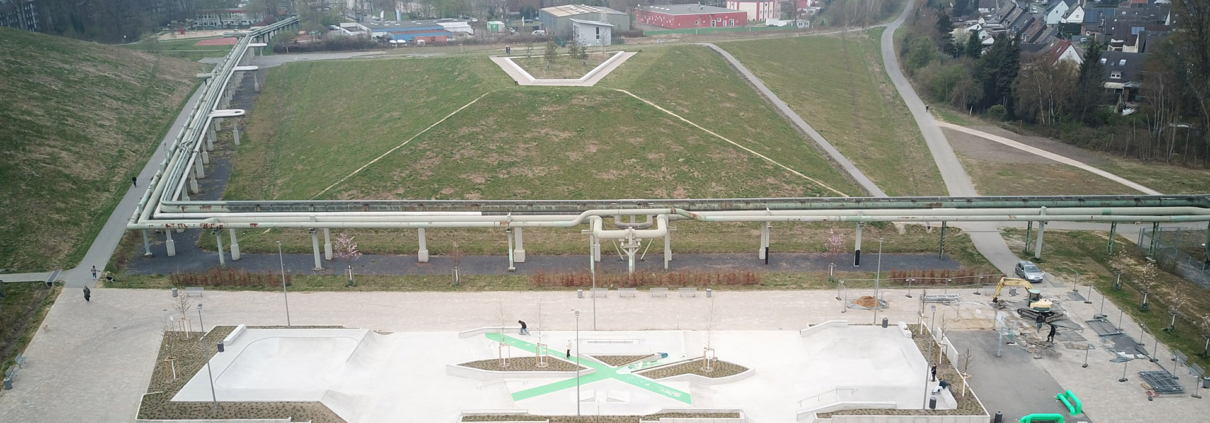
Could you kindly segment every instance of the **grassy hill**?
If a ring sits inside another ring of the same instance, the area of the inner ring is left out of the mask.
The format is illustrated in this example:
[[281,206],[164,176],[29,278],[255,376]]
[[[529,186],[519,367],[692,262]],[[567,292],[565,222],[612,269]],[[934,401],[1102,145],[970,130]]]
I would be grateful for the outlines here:
[[734,55],[797,113],[890,196],[947,195],[946,189],[921,133],[884,70],[879,43],[882,28],[843,36],[819,36],[719,43],[718,45]]
[[142,167],[197,82],[194,75],[203,69],[199,64],[120,48],[0,27],[0,99],[0,176],[0,198],[4,198],[4,219],[0,223],[0,267],[12,272],[45,270],[75,265],[130,184],[130,177]]

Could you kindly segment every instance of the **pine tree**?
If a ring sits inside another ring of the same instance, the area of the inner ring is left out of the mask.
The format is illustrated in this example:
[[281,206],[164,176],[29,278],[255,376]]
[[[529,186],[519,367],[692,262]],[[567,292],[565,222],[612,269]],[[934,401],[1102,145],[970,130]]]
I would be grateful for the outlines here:
[[1100,63],[1101,58],[1105,45],[1091,39],[1087,47],[1084,60],[1079,69],[1076,94],[1074,98],[1073,111],[1078,114],[1078,119],[1083,122],[1088,122],[1093,115],[1089,114],[1089,110],[1095,108],[1099,95],[1103,90],[1104,65]]
[[975,59],[980,59],[982,52],[982,43],[977,32],[971,32],[965,46],[964,55]]
[[957,57],[958,53],[953,43],[952,30],[953,32],[953,24],[949,16],[943,11],[939,11],[936,26],[939,35],[938,42],[940,50],[950,57]]

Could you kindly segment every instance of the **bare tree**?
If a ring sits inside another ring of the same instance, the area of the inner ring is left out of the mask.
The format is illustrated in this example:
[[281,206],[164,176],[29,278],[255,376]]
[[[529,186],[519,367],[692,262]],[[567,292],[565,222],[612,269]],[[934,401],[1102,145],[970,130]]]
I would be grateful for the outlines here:
[[834,229],[829,229],[829,236],[825,242],[826,254],[830,262],[829,273],[829,281],[833,281],[833,272],[836,262],[842,255],[846,253],[845,240],[844,234],[836,232]]
[[179,330],[184,336],[188,336],[191,331],[191,327],[189,324],[189,319],[187,313],[193,309],[193,303],[188,298],[186,294],[182,293],[176,297],[173,306],[174,310],[180,313]]
[[1171,333],[1175,333],[1175,321],[1177,316],[1181,315],[1181,310],[1188,301],[1188,297],[1179,291],[1173,291],[1169,300],[1169,312],[1171,316],[1170,326],[1164,329],[1165,332]]
[[546,45],[544,55],[544,60],[546,64],[546,69],[549,73],[552,63],[557,59],[557,46],[554,40],[552,38]]
[[460,281],[459,266],[465,255],[464,251],[460,249],[458,242],[454,241],[452,244],[452,248],[449,254],[449,258],[451,261],[453,268],[455,286],[460,285]]
[[1146,311],[1149,309],[1148,296],[1152,293],[1152,289],[1155,285],[1158,274],[1156,267],[1153,263],[1148,262],[1141,268],[1139,273],[1138,282],[1144,295],[1141,306],[1141,311]]
[[963,381],[962,396],[964,397],[967,390],[967,382],[970,377],[969,369],[971,364],[975,361],[969,346],[960,355],[960,359],[962,366],[962,372],[961,376]]
[[709,304],[707,314],[706,341],[706,345],[703,351],[703,367],[700,369],[706,372],[711,372],[714,370],[713,365],[717,360],[712,347],[712,340],[713,326],[715,314],[715,305],[713,297],[712,297]]

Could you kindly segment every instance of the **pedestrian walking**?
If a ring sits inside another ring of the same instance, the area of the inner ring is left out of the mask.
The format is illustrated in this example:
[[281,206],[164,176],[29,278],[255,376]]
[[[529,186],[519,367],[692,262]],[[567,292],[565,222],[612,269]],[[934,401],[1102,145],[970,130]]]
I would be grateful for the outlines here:
[[135,187],[137,187],[137,176],[132,176],[132,185]]
[[90,302],[91,291],[90,290],[86,285],[83,289],[83,294],[86,301],[86,302]]
[[936,381],[937,364],[932,364],[931,367],[931,377],[933,381]]
[[566,358],[569,359],[570,359],[570,354],[572,346],[572,340],[569,339],[567,342]]
[[511,56],[511,46],[506,46],[506,54],[510,56]]
[[98,275],[98,271],[95,265],[91,267],[91,271],[92,277],[95,281],[97,279]]
[[1041,329],[1045,322],[1045,316],[1042,314],[1040,312],[1036,319],[1036,333],[1040,333],[1040,329]]
[[518,322],[521,326],[519,334],[522,335],[528,335],[530,334],[524,321],[519,320]]
[[1052,324],[1051,323],[1050,328],[1050,329],[1047,340],[1048,342],[1053,343],[1053,341],[1057,331],[1057,326]]

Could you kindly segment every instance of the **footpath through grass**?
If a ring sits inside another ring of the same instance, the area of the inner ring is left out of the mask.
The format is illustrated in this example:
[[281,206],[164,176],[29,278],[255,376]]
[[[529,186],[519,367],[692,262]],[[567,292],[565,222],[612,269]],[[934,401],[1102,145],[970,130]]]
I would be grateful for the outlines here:
[[[1107,256],[1108,232],[1049,231],[1045,232],[1044,260],[1037,264],[1040,268],[1067,281],[1073,280],[1077,271],[1080,275],[1079,286],[1085,287],[1090,283],[1107,298],[1137,321],[1147,325],[1149,336],[1155,336],[1170,349],[1181,351],[1189,356],[1189,362],[1198,364],[1204,368],[1210,367],[1210,359],[1196,356],[1202,352],[1207,338],[1203,335],[1210,335],[1210,296],[1204,288],[1178,276],[1161,270],[1157,272],[1148,300],[1150,304],[1148,311],[1141,310],[1143,285],[1140,281],[1146,259],[1133,243],[1119,235],[1115,256]],[[1008,229],[1003,232],[1011,248],[1020,251],[1024,242],[1024,230]],[[1114,289],[1116,273],[1112,264],[1114,259],[1122,261],[1121,289]],[[1161,329],[1169,327],[1172,316],[1170,312],[1176,303],[1180,303],[1174,332],[1170,333]]]
[[4,219],[0,226],[0,267],[12,272],[39,271],[75,266],[131,183],[130,178],[144,165],[196,83],[195,74],[202,69],[200,65],[132,50],[0,27],[0,122],[0,198],[5,198]]
[[908,110],[884,71],[879,41],[883,28],[834,36],[803,37],[767,40],[727,42],[718,44],[736,57],[797,113],[890,196],[947,195],[946,190],[930,153]]

